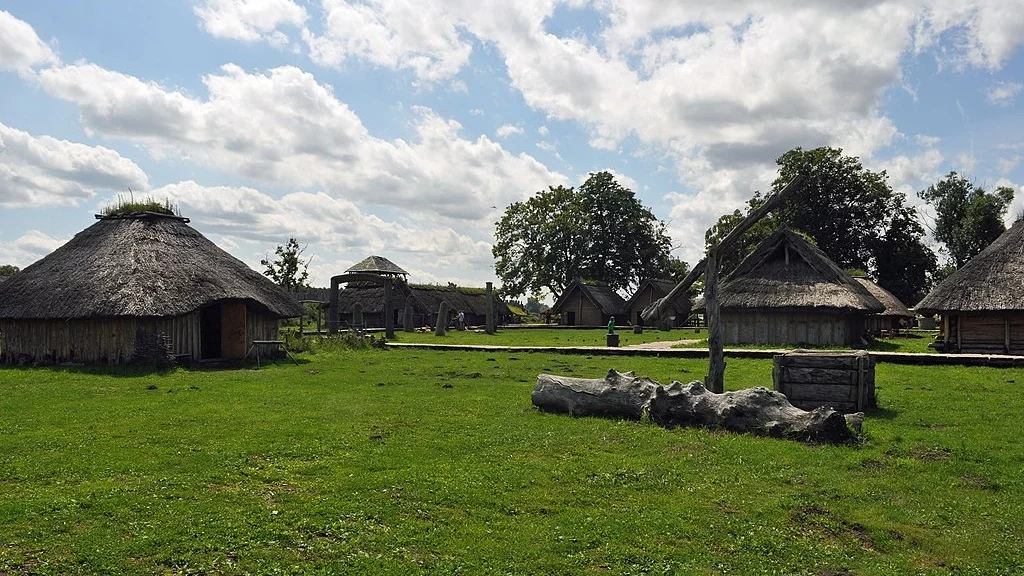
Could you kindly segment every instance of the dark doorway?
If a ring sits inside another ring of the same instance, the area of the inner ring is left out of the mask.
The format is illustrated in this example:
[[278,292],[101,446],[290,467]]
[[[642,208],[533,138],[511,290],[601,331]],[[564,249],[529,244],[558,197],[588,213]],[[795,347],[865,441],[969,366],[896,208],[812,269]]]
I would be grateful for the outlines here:
[[566,312],[567,316],[566,324],[570,326],[575,326],[576,324],[576,313],[573,311],[568,311],[567,314]]
[[201,348],[201,355],[202,359],[221,358],[221,309],[220,305],[214,305],[201,309],[200,314]]
[[635,325],[639,326],[643,326],[643,324],[642,311],[637,311],[636,314],[636,318]]

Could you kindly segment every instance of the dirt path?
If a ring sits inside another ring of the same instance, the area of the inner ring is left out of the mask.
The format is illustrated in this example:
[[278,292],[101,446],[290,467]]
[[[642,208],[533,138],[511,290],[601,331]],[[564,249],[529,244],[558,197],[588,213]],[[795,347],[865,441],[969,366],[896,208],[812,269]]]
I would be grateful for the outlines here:
[[648,342],[650,343],[636,344],[623,347],[629,349],[658,350],[669,350],[678,345],[687,345],[700,342],[702,340],[696,339],[684,339],[686,340]]

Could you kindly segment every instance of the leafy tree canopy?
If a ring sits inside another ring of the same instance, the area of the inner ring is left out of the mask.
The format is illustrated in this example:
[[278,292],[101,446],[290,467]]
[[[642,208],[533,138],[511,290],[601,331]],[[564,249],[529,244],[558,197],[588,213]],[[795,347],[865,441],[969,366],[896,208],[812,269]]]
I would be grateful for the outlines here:
[[308,271],[308,266],[312,259],[302,260],[301,256],[307,247],[301,247],[295,238],[289,238],[285,246],[278,246],[275,250],[276,259],[263,258],[260,263],[265,267],[263,274],[267,276],[280,286],[287,288],[298,288],[307,287]]
[[992,194],[977,186],[953,170],[947,176],[925,190],[919,191],[918,196],[930,204],[936,211],[934,235],[935,239],[942,243],[949,260],[947,265],[955,271],[980,252],[1005,231],[1004,217],[1014,197],[1013,188],[999,187]]
[[496,260],[495,269],[503,284],[503,290],[510,295],[515,296],[547,290],[558,296],[574,279],[580,278],[605,283],[617,290],[627,288],[648,277],[661,277],[668,268],[670,241],[665,231],[665,224],[637,199],[632,191],[620,185],[609,172],[593,173],[578,189],[560,186],[539,192],[527,200],[510,204],[496,226],[496,242],[492,250]]
[[0,278],[10,276],[20,271],[20,268],[14,265],[9,264],[0,265]]
[[[928,289],[930,276],[936,269],[935,255],[923,242],[924,230],[903,194],[895,191],[888,185],[886,172],[874,172],[863,167],[858,158],[844,155],[839,148],[821,147],[809,150],[795,148],[778,158],[779,173],[772,185],[772,193],[777,192],[801,172],[807,176],[803,186],[781,207],[763,218],[742,236],[722,258],[722,272],[728,274],[762,241],[783,225],[802,233],[842,268],[868,271],[879,283],[907,304],[916,303]],[[722,216],[705,234],[706,247],[716,245],[748,214],[765,203],[766,197],[756,192],[744,212],[738,210]]]

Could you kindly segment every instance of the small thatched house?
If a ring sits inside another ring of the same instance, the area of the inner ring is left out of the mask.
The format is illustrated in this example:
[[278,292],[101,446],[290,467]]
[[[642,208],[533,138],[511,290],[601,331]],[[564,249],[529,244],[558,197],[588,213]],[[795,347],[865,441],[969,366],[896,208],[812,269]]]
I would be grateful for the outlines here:
[[940,314],[942,318],[942,338],[944,350],[952,352],[968,352],[1024,354],[1024,221],[1017,221],[1013,226],[962,267],[937,285],[916,307],[917,312],[925,315]]
[[[645,325],[641,315],[644,309],[652,303],[665,296],[675,287],[675,282],[668,280],[646,280],[640,284],[626,305],[627,311],[627,318],[623,322],[630,321],[635,325]],[[680,297],[673,305],[669,313],[670,327],[679,327],[684,325],[691,311],[692,303],[688,297]]]
[[560,314],[560,324],[570,326],[605,326],[614,315],[619,324],[628,324],[626,301],[607,285],[591,285],[576,280],[567,287],[551,308],[552,314]]
[[883,312],[885,307],[865,288],[828,258],[821,250],[790,230],[781,229],[760,244],[719,286],[723,343],[740,344],[852,345],[860,343],[865,329],[865,315]]
[[279,319],[302,315],[302,308],[274,283],[225,252],[188,225],[186,218],[147,212],[105,216],[52,253],[0,284],[0,355],[8,363],[24,360],[44,362],[122,362],[137,359],[164,358],[173,355],[195,359],[244,357],[252,340],[277,340]]
[[878,336],[884,333],[898,333],[900,329],[912,327],[915,316],[895,295],[866,277],[855,277],[854,279],[867,289],[886,309],[881,312],[865,316],[865,331],[874,336]]
[[360,262],[347,269],[346,272],[351,273],[365,273],[404,279],[408,276],[408,273],[388,259],[381,256],[371,255]]

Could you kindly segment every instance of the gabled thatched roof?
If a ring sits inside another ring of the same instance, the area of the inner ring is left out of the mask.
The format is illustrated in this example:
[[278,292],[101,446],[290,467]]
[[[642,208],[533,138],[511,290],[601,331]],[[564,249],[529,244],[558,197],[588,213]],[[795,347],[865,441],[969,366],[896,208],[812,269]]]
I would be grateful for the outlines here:
[[855,277],[854,279],[868,290],[879,302],[885,306],[885,310],[875,315],[879,316],[883,316],[913,318],[915,316],[897,297],[887,290],[866,277]]
[[182,315],[214,302],[227,299],[244,299],[257,304],[282,318],[302,315],[302,308],[281,288],[208,240],[179,217],[151,214],[139,214],[131,217],[104,218],[79,233],[70,241],[0,285],[0,319],[70,319],[98,317],[157,317]]
[[[631,297],[626,303],[626,309],[632,309],[638,299],[645,291],[649,287],[653,290],[653,299],[656,300],[665,296],[675,287],[676,282],[671,280],[655,279],[649,279],[640,283],[637,289]],[[674,303],[671,310],[679,314],[687,314],[691,311],[692,303],[689,298],[683,297],[679,297]]]
[[[410,302],[415,313],[424,314],[436,314],[442,301],[447,302],[452,313],[461,310],[469,314],[486,315],[486,295],[484,289],[468,287],[451,287],[431,285],[410,285],[399,281],[392,293],[394,309],[401,310]],[[351,311],[353,304],[357,301],[361,303],[364,313],[382,313],[384,306],[384,288],[378,284],[353,283],[339,292],[339,308],[343,313]],[[495,294],[495,312],[499,317],[509,315],[510,311],[503,301]]]
[[864,312],[869,313],[881,312],[886,308],[870,292],[834,263],[819,249],[789,229],[781,229],[764,241],[723,280],[719,288],[720,306],[724,309],[805,309]]
[[355,272],[370,273],[386,275],[399,275],[408,276],[407,272],[385,257],[373,255],[347,269],[346,272]]
[[919,313],[930,314],[947,312],[1024,311],[1024,221],[1020,220],[962,267],[938,284],[915,308]]
[[575,280],[566,288],[552,307],[553,312],[560,313],[567,298],[577,289],[581,291],[583,295],[592,301],[603,314],[622,316],[627,314],[626,301],[607,285],[591,285]]

